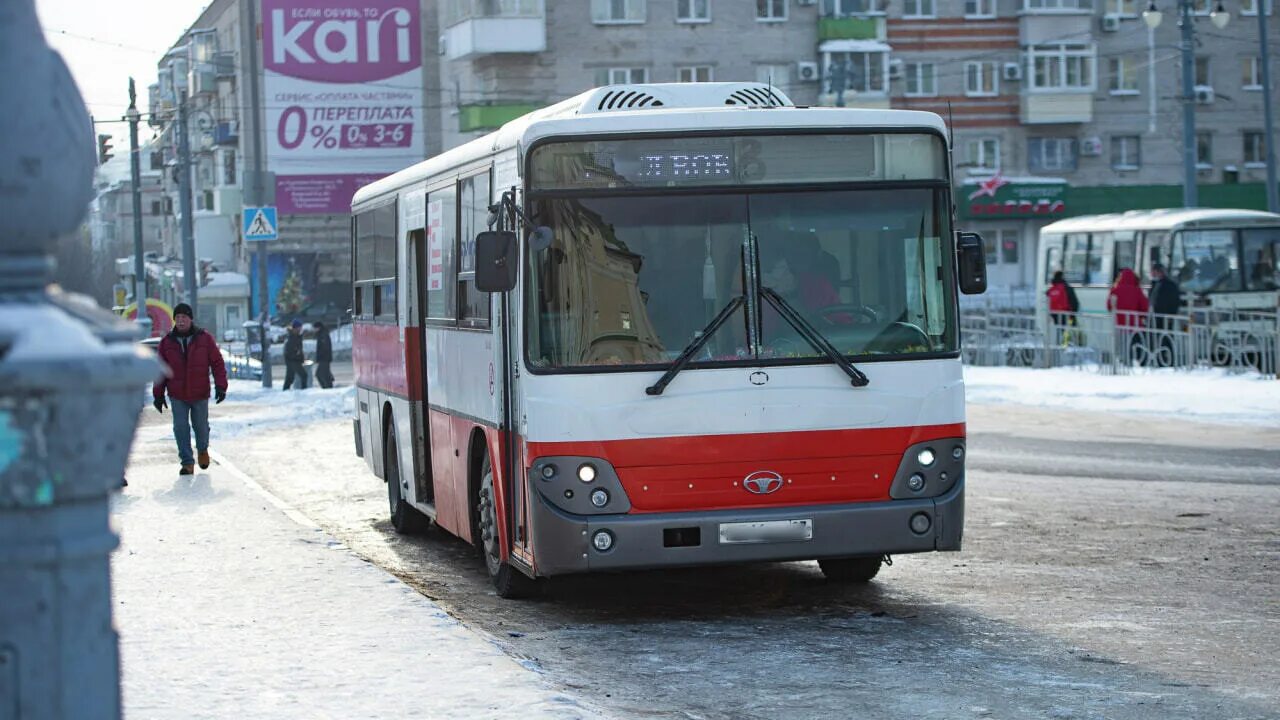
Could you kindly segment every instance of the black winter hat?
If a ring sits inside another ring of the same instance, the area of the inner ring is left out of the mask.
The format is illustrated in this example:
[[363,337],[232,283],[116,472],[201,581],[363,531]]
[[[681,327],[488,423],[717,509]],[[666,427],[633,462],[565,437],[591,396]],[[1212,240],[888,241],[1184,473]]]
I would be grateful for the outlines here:
[[175,317],[180,314],[188,316],[189,318],[193,318],[193,312],[191,306],[186,303],[180,303],[174,307],[173,313]]

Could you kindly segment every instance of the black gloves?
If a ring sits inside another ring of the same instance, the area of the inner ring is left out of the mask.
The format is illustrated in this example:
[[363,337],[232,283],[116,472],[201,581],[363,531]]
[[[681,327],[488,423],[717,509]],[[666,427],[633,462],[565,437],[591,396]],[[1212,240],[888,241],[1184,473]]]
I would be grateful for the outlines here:
[[162,396],[158,397],[155,397],[153,401],[154,406],[158,412],[163,413],[164,409],[167,405],[165,398]]
[[226,388],[217,388],[215,394],[215,404],[219,404],[225,400],[226,396]]

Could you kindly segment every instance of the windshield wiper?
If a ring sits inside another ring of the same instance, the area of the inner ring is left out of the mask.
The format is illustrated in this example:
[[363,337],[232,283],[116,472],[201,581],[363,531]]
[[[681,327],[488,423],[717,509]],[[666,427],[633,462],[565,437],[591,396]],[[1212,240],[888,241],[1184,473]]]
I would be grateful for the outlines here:
[[709,339],[745,301],[745,296],[739,295],[731,300],[709,324],[686,346],[659,380],[645,389],[648,395],[660,395],[679,372],[690,362],[693,357],[705,344]]
[[868,377],[855,367],[836,349],[780,295],[771,288],[762,286],[759,292],[778,312],[790,324],[795,328],[814,349],[826,355],[849,376],[854,387],[862,387],[869,384]]

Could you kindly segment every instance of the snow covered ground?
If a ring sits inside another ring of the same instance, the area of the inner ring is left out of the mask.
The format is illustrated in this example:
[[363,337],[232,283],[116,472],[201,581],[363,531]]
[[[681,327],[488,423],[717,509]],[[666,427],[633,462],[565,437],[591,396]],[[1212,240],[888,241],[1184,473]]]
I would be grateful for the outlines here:
[[1229,374],[1223,370],[1183,371],[1159,370],[1126,376],[1108,376],[1067,368],[1039,369],[991,367],[965,367],[966,401],[976,404],[1016,404],[1069,410],[1154,416],[1197,422],[1280,427],[1280,380],[1254,374]]

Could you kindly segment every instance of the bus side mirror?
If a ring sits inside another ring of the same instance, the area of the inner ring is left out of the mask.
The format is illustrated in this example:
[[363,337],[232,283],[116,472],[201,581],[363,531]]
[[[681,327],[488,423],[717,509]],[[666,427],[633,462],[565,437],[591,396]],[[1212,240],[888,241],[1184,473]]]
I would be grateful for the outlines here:
[[508,231],[485,231],[476,235],[475,258],[475,287],[482,292],[507,292],[515,287],[518,267],[517,240],[515,233]]
[[956,241],[958,260],[960,291],[965,294],[981,294],[985,292],[987,285],[985,253],[982,239],[979,234],[970,232],[958,232]]

